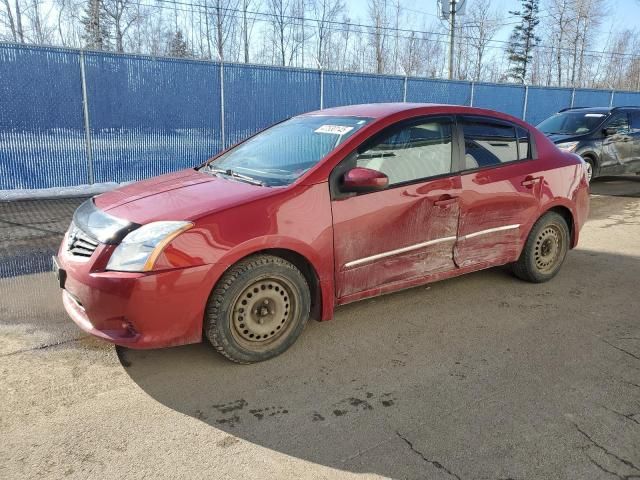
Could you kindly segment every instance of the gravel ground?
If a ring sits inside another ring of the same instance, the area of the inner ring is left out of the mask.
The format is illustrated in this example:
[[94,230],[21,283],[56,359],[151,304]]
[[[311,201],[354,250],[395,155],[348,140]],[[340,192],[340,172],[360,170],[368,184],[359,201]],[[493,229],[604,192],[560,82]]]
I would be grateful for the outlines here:
[[121,350],[83,335],[64,314],[55,281],[43,259],[54,251],[79,199],[0,203],[0,478],[326,478],[379,477],[445,479],[640,479],[640,177],[598,180],[592,187],[592,214],[583,231],[579,248],[571,251],[561,272],[552,282],[534,286],[517,280],[501,267],[342,307],[333,322],[311,323],[295,346],[282,356],[261,364],[243,367],[228,363],[205,344],[152,351]]

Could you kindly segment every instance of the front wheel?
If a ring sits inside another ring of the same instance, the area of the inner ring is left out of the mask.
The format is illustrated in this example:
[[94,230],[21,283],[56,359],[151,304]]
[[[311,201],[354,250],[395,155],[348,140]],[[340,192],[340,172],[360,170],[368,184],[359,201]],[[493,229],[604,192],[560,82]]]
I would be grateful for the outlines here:
[[592,159],[585,157],[583,159],[585,162],[587,177],[588,182],[591,183],[592,180],[594,175],[594,171],[595,167],[594,162]]
[[548,212],[538,219],[531,230],[519,259],[513,265],[513,272],[520,279],[536,283],[546,282],[557,274],[565,258],[569,247],[570,235],[566,220],[560,215],[554,212]]
[[309,317],[310,309],[310,294],[308,285],[302,273],[292,264],[279,257],[268,255],[254,255],[238,262],[224,274],[212,292],[207,305],[204,322],[204,333],[216,350],[232,361],[239,363],[251,363],[266,360],[282,353],[292,345],[301,333]]

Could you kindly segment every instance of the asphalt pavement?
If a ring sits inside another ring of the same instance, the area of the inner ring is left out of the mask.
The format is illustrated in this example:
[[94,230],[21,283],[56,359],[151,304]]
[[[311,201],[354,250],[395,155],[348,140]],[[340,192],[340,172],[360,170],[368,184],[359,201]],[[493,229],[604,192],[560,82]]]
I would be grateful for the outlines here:
[[533,285],[516,280],[504,266],[338,308],[333,322],[311,322],[296,344],[285,355],[251,367],[231,364],[204,344],[149,351],[121,349],[86,336],[66,317],[49,261],[81,198],[0,203],[0,478],[278,478],[292,478],[563,479],[640,479],[640,177],[598,179],[592,186],[592,209],[578,248],[570,252],[560,274],[548,284]]

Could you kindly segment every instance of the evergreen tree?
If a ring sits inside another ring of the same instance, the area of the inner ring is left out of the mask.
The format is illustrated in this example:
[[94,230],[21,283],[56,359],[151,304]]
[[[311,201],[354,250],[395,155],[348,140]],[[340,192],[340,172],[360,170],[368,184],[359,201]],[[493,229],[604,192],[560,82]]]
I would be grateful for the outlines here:
[[183,36],[181,30],[177,30],[170,40],[168,47],[168,56],[184,58],[192,56],[190,51],[187,43]]
[[509,13],[520,18],[520,23],[515,26],[509,40],[510,44],[507,50],[508,57],[511,63],[508,76],[525,84],[529,65],[532,59],[532,52],[536,45],[540,42],[540,38],[535,34],[536,28],[540,21],[539,16],[539,0],[522,0],[522,5],[521,10],[515,11],[510,11]]
[[104,9],[103,0],[89,0],[85,6],[84,16],[80,19],[84,29],[82,37],[86,48],[98,50],[109,50],[110,42],[110,37],[109,20]]

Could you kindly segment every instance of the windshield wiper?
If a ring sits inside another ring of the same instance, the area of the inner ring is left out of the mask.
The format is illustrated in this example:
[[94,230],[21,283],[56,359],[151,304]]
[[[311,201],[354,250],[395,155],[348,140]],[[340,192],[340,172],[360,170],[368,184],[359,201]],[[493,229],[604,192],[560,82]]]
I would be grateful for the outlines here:
[[217,173],[226,175],[246,182],[254,185],[261,186],[266,186],[266,183],[255,179],[249,176],[244,175],[234,171],[230,169],[223,169],[212,167],[208,167],[208,170],[213,173]]

